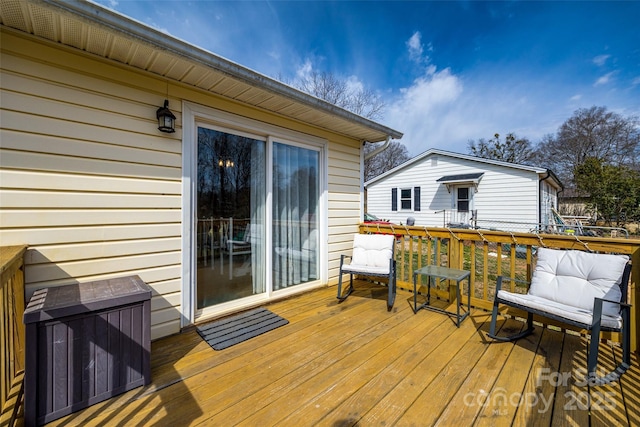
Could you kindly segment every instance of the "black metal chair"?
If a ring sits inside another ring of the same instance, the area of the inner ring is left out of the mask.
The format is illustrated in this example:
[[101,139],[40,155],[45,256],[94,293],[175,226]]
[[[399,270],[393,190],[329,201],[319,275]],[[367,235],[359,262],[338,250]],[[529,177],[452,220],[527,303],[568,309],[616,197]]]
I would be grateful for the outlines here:
[[[353,291],[353,274],[360,275],[378,277],[384,277],[388,279],[388,289],[387,308],[389,312],[392,308],[395,300],[396,292],[396,263],[394,256],[395,239],[393,235],[371,234],[373,235],[355,234],[353,244],[353,251],[351,257],[351,263],[345,265],[345,259],[350,257],[347,255],[341,255],[337,297],[342,303]],[[350,280],[349,286],[344,295],[342,293],[342,278],[344,274],[350,274]]]
[[[587,380],[589,385],[603,385],[617,380],[627,371],[631,364],[630,349],[630,305],[626,303],[631,267],[626,256],[620,255],[597,254],[578,251],[563,251],[544,248],[539,248],[537,264],[532,277],[531,285],[527,294],[519,294],[502,290],[502,283],[511,279],[498,277],[490,327],[489,337],[501,341],[512,341],[525,337],[533,332],[533,316],[537,315],[552,319],[572,326],[590,331],[590,341],[588,345]],[[619,332],[622,337],[622,360],[614,370],[600,377],[596,373],[601,332]],[[527,311],[527,320],[526,329],[519,333],[505,337],[496,335],[496,327],[499,303]]]

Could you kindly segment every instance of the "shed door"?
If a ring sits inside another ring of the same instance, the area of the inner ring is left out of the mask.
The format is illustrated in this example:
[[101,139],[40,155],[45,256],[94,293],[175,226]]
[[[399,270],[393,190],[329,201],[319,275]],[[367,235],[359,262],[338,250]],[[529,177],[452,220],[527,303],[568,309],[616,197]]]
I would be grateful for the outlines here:
[[474,187],[461,186],[459,187],[454,187],[454,191],[452,193],[452,210],[451,223],[461,223],[468,224],[471,220],[471,213],[473,209],[473,201]]
[[453,207],[459,212],[469,212],[470,208],[471,194],[471,188],[467,187],[457,187],[456,190],[456,201],[455,199],[456,206]]

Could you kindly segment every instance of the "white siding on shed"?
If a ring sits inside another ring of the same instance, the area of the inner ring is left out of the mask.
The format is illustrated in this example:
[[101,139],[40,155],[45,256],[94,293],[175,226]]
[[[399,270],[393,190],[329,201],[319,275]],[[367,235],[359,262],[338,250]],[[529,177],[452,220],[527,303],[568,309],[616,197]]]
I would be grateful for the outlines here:
[[[406,223],[408,217],[414,217],[417,226],[445,226],[447,221],[443,210],[451,211],[453,192],[448,191],[446,185],[436,180],[446,176],[479,173],[483,173],[477,188],[473,190],[473,200],[471,208],[477,212],[477,219],[483,221],[508,221],[532,223],[538,223],[538,194],[539,184],[537,172],[456,157],[452,155],[430,154],[379,179],[367,184],[367,209],[369,213],[396,223]],[[392,211],[392,188],[404,189],[420,187],[420,211],[402,209],[399,202],[397,211]],[[474,187],[470,183],[464,186]]]

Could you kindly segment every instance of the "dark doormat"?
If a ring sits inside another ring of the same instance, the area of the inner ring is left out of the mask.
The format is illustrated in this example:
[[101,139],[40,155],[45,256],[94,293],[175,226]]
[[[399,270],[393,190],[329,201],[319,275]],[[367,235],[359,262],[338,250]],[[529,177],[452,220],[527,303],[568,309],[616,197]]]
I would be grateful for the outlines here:
[[287,320],[263,307],[199,326],[197,327],[197,331],[206,342],[215,350],[221,350],[285,325],[289,323]]

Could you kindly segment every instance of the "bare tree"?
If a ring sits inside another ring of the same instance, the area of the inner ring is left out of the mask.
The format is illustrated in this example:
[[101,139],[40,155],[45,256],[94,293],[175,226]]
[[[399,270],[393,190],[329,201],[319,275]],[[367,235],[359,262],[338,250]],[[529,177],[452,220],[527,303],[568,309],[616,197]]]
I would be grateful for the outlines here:
[[[359,84],[352,84],[347,80],[330,73],[312,71],[304,77],[296,81],[287,83],[301,90],[366,118],[373,120],[381,118],[384,112],[385,104],[381,97],[374,91],[363,87]],[[406,147],[398,141],[392,141],[386,150],[365,161],[365,181],[385,172],[406,161],[410,158]],[[366,155],[381,145],[366,143],[364,149]],[[286,82],[280,75],[279,79]]]
[[[372,179],[381,174],[405,162],[410,159],[406,146],[397,141],[391,141],[389,147],[384,151],[374,156],[367,161],[365,161],[365,181]],[[379,144],[366,144],[364,149],[366,155],[378,148]]]
[[364,87],[359,84],[350,84],[347,79],[343,79],[331,73],[312,71],[306,75],[292,82],[288,82],[280,77],[280,79],[305,92],[359,115],[372,120],[376,120],[381,118],[385,107],[382,97],[372,90]]
[[573,116],[563,123],[555,136],[549,134],[538,144],[538,155],[541,163],[555,171],[563,182],[571,188],[575,188],[574,175],[576,168],[583,164],[588,159],[594,159],[606,165],[637,167],[640,154],[640,123],[636,116],[624,117],[616,113],[607,111],[606,107],[594,107],[576,110]]
[[509,133],[504,137],[504,142],[500,140],[500,136],[497,132],[491,139],[487,140],[482,138],[477,141],[471,140],[468,142],[469,154],[483,158],[503,161],[512,163],[523,164],[529,164],[535,159],[536,154],[531,142],[526,138],[519,138],[513,133]]

